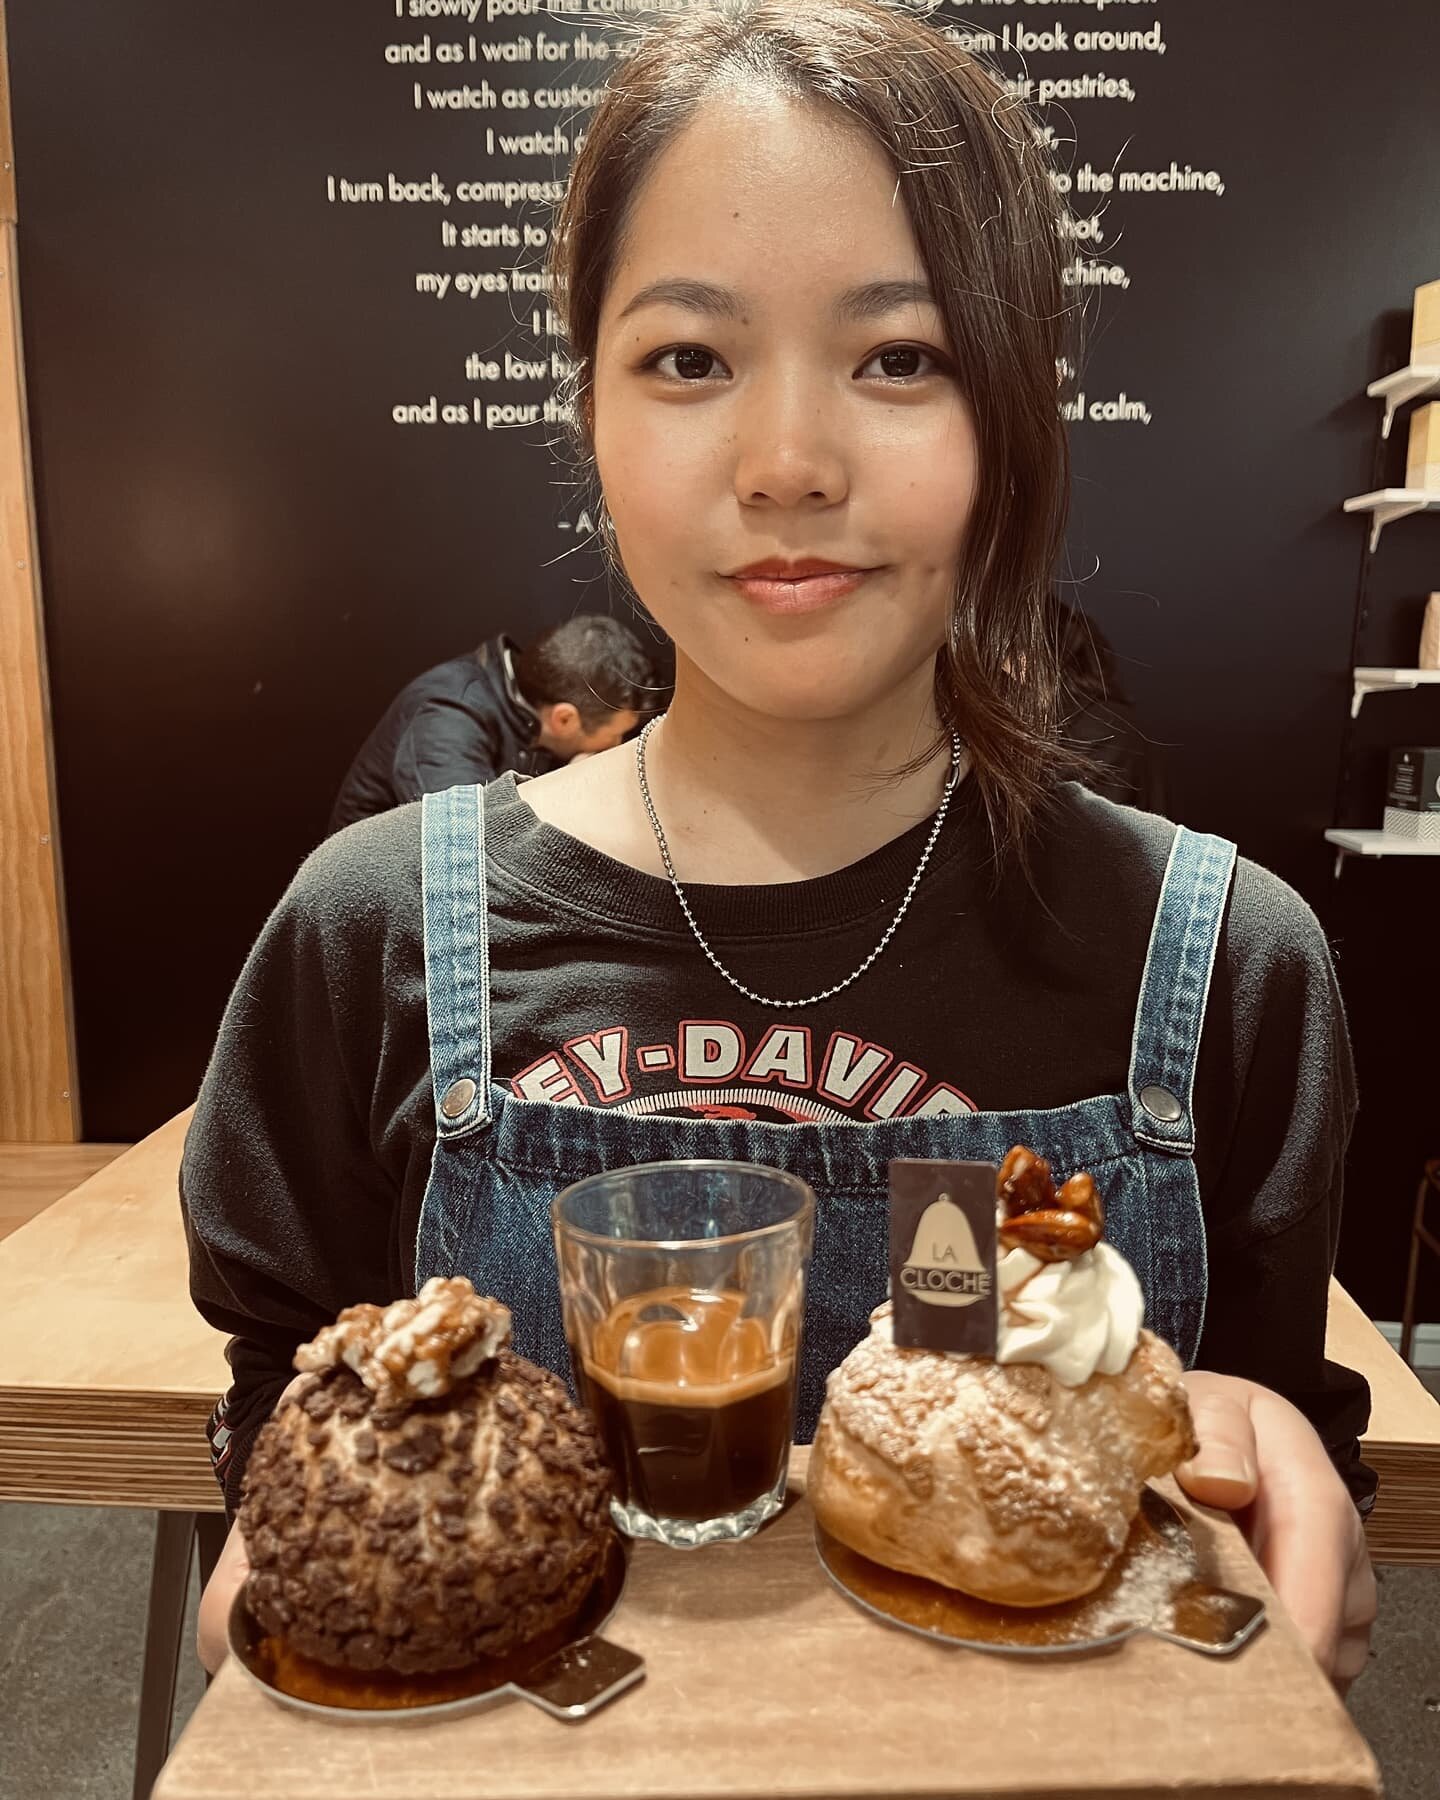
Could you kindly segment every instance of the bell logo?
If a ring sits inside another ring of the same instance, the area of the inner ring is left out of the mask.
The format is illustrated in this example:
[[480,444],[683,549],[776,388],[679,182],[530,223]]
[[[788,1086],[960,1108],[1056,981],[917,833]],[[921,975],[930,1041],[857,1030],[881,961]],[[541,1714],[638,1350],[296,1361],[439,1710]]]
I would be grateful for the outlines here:
[[901,1283],[916,1299],[933,1306],[964,1307],[991,1295],[992,1275],[979,1256],[971,1224],[965,1212],[944,1193],[921,1214],[910,1253],[901,1270]]

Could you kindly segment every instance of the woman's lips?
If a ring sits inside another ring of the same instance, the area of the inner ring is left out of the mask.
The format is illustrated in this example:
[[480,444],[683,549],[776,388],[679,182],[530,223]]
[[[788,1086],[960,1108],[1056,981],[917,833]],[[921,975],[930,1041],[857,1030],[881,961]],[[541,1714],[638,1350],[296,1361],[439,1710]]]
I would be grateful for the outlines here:
[[874,570],[837,571],[791,580],[768,577],[729,577],[738,590],[751,602],[762,609],[775,614],[796,614],[820,609],[853,592]]

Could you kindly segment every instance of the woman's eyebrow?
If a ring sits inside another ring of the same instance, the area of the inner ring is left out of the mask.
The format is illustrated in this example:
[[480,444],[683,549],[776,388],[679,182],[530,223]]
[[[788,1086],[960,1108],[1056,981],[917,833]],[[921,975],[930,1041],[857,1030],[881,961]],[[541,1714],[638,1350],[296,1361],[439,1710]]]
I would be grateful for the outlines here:
[[913,279],[881,279],[848,289],[838,297],[833,309],[836,320],[841,323],[863,323],[905,307],[935,305],[934,297],[925,281]]
[[[738,321],[745,315],[746,303],[736,291],[694,278],[675,277],[659,279],[642,287],[617,315],[617,323],[649,305],[669,304],[706,316]],[[935,305],[934,298],[926,282],[909,279],[883,279],[860,284],[838,295],[832,310],[837,323],[863,323],[906,306]]]

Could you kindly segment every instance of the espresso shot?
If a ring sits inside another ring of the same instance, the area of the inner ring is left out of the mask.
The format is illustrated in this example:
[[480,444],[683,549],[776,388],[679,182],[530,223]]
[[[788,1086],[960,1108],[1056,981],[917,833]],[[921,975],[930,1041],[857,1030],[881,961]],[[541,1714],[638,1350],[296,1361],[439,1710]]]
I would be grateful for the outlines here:
[[560,1191],[552,1205],[565,1332],[579,1396],[593,1417],[614,1476],[613,1521],[625,1534],[684,1549],[744,1540],[783,1508],[794,1423],[808,1267],[813,1239],[814,1195],[806,1183],[783,1171],[757,1164],[696,1159],[607,1170]]
[[653,1517],[694,1522],[743,1513],[783,1481],[794,1423],[794,1347],[776,1355],[762,1320],[743,1316],[745,1295],[670,1288],[631,1296],[616,1307],[595,1332],[589,1357],[571,1348],[582,1400],[593,1416],[614,1474],[619,1505]]

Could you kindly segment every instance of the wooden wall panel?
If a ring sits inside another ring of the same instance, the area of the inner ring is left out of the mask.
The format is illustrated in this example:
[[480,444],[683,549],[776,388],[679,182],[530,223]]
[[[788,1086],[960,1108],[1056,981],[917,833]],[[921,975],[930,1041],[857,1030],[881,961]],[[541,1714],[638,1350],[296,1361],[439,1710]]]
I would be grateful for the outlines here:
[[0,1141],[69,1142],[79,1136],[72,1023],[54,791],[44,641],[41,628],[16,260],[15,192],[3,10],[0,6],[0,318]]
[[13,222],[16,217],[16,196],[9,82],[9,71],[4,6],[4,0],[0,0],[0,221]]

